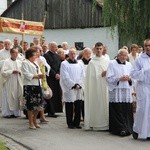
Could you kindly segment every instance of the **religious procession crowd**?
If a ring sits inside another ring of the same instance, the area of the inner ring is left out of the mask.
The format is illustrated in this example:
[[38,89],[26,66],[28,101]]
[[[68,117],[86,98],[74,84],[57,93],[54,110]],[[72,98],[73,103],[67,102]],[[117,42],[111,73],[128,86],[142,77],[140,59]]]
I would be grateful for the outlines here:
[[45,113],[47,113],[49,117],[56,117],[58,116],[54,113],[63,112],[63,107],[65,108],[66,118],[66,122],[69,129],[81,129],[80,122],[83,118],[84,122],[84,130],[98,130],[108,131],[112,134],[118,135],[124,137],[132,134],[134,139],[150,139],[150,56],[150,39],[145,39],[143,47],[133,43],[130,48],[123,46],[118,52],[112,61],[107,53],[107,47],[100,42],[97,42],[92,49],[85,47],[78,56],[75,47],[69,47],[68,42],[64,42],[60,45],[53,41],[47,45],[44,37],[40,40],[35,37],[30,45],[26,42],[19,43],[19,39],[15,37],[12,42],[8,39],[4,41],[0,41],[0,98],[2,117],[7,118],[16,118],[20,116],[23,109],[29,121],[29,129],[36,129],[41,127],[37,122],[37,117],[39,117],[41,123],[48,123],[48,121],[45,117]]

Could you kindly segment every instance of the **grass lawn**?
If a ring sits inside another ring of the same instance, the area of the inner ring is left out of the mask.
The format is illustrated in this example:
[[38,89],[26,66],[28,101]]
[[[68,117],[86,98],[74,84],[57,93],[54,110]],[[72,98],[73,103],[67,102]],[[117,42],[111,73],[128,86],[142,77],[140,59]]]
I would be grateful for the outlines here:
[[8,150],[3,142],[0,141],[0,150]]

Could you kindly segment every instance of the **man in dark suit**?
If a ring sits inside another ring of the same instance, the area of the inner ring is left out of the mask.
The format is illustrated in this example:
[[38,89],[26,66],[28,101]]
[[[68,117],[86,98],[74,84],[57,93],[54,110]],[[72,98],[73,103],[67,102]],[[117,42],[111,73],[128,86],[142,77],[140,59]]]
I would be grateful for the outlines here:
[[47,75],[47,82],[49,86],[52,90],[53,94],[52,98],[48,101],[47,102],[47,108],[48,116],[51,117],[56,117],[55,112],[62,112],[62,95],[61,88],[59,82],[60,76],[59,74],[60,70],[60,66],[61,62],[59,57],[57,53],[56,54],[57,48],[57,44],[56,42],[52,42],[48,44],[49,51],[45,54],[44,55],[44,56],[48,64],[50,65],[51,69],[49,75],[48,77]]

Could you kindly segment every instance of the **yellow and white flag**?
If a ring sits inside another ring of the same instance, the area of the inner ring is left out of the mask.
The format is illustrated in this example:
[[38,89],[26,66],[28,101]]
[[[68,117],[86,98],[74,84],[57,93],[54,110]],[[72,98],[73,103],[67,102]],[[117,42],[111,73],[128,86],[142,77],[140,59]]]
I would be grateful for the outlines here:
[[23,34],[35,35],[40,36],[43,34],[44,28],[43,22],[37,22],[22,20],[8,18],[0,17],[0,32],[8,33]]

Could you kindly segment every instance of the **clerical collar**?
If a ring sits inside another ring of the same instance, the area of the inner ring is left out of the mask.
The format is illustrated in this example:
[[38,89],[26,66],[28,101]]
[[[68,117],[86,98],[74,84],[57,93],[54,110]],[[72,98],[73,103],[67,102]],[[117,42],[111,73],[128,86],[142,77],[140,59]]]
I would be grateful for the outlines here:
[[82,62],[83,60],[84,65],[88,65],[88,64],[91,59],[91,58],[88,60],[87,60],[84,58],[82,58]]
[[117,64],[121,64],[125,65],[126,63],[127,62],[122,62],[118,59],[115,60],[119,63]]
[[68,62],[72,64],[76,64],[77,62],[77,60],[74,60],[74,61],[70,59],[67,59]]
[[12,61],[16,61],[16,59],[11,58]]
[[150,57],[150,55],[146,53],[149,57]]

